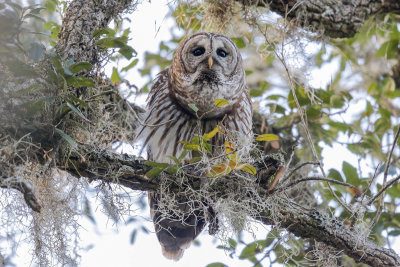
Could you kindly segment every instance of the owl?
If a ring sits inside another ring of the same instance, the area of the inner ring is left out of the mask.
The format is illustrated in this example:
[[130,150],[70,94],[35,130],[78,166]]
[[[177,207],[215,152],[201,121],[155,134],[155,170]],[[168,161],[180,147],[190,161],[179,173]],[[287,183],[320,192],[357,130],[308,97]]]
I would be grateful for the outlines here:
[[[141,114],[143,122],[138,129],[137,139],[142,141],[147,151],[148,160],[165,163],[173,163],[169,156],[179,157],[185,149],[181,141],[189,141],[197,134],[203,134],[211,131],[218,125],[222,125],[225,131],[250,136],[252,129],[252,107],[245,81],[245,74],[240,53],[232,40],[221,34],[201,32],[191,35],[181,43],[175,55],[171,66],[158,74],[149,95],[146,113]],[[170,259],[179,260],[182,256],[184,251],[199,234],[207,223],[204,217],[204,211],[200,210],[193,211],[193,204],[183,197],[178,200],[178,207],[184,214],[183,219],[176,219],[172,212],[170,217],[159,211],[160,193],[149,193],[149,201],[151,214],[155,227],[157,237],[161,245],[164,256]],[[215,107],[215,99],[225,99],[230,104],[220,107]],[[224,135],[218,135],[212,145],[223,144]],[[190,153],[185,156],[190,159]]]

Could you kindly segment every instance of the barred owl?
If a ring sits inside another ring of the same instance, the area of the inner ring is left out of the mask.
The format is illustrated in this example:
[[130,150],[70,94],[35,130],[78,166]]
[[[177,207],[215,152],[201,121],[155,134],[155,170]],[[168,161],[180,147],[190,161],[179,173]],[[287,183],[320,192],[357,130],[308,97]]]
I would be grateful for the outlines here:
[[[173,163],[168,156],[180,156],[184,148],[180,141],[189,141],[197,134],[202,134],[213,130],[219,122],[227,132],[234,132],[244,135],[250,135],[252,127],[252,108],[245,81],[245,74],[240,53],[232,40],[221,34],[201,32],[193,35],[183,41],[174,56],[171,67],[159,73],[148,97],[147,111],[143,115],[143,125],[138,128],[138,139],[142,140],[147,150],[149,160],[159,162]],[[161,245],[164,256],[170,259],[178,260],[182,255],[184,251],[204,228],[207,222],[204,217],[204,211],[189,212],[180,220],[166,217],[158,210],[160,193],[148,193],[152,219],[155,224],[156,234]],[[214,99],[226,99],[230,104],[222,107],[215,107]],[[179,199],[179,209],[185,211],[190,210],[187,203],[187,199]],[[223,135],[215,137],[219,139],[215,143],[223,144]],[[194,111],[188,104],[195,104],[198,110]],[[185,157],[190,158],[191,154]]]

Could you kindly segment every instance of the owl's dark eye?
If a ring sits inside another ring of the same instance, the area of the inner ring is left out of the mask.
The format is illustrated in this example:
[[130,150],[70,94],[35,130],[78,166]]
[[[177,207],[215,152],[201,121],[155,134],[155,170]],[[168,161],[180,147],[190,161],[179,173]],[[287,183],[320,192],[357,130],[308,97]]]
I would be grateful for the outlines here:
[[205,48],[203,47],[199,47],[195,49],[192,51],[192,53],[195,57],[196,55],[196,57],[201,55],[205,53]]
[[220,48],[218,50],[217,48],[217,52],[216,50],[218,56],[222,57],[226,57],[228,54],[226,51]]

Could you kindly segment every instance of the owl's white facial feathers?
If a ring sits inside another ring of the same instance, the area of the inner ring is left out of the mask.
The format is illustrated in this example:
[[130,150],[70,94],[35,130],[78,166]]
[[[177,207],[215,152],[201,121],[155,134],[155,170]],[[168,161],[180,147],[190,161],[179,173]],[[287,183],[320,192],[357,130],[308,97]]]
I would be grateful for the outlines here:
[[[189,38],[184,42],[175,56],[174,61],[169,73],[173,86],[170,90],[172,90],[180,104],[186,109],[188,109],[188,104],[195,104],[201,114],[207,113],[205,117],[216,117],[221,116],[227,112],[238,101],[240,96],[245,88],[245,79],[241,56],[235,44],[228,38],[222,35],[207,33],[199,33]],[[215,108],[214,99],[223,99],[228,101],[231,105],[220,108]],[[212,64],[210,69],[210,56],[212,59]]]

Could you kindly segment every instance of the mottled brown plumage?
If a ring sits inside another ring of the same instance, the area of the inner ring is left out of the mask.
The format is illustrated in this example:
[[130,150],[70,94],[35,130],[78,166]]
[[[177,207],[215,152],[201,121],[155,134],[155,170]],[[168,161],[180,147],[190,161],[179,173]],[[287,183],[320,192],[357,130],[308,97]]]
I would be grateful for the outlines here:
[[[138,139],[143,141],[148,153],[148,159],[152,161],[172,163],[170,155],[178,157],[183,153],[183,144],[178,141],[189,141],[197,134],[201,134],[211,131],[221,122],[226,131],[246,135],[251,135],[252,119],[251,103],[245,83],[245,75],[240,54],[234,42],[222,34],[206,33],[197,33],[183,41],[174,57],[171,67],[161,72],[157,77],[148,98],[147,110],[142,117],[145,125],[138,128]],[[152,219],[164,254],[167,258],[178,260],[182,256],[183,252],[203,229],[206,224],[204,213],[198,204],[189,201],[184,197],[178,198],[179,210],[183,212],[185,218],[176,218],[171,211],[171,217],[165,218],[159,210],[159,194],[150,193],[149,198]],[[214,99],[226,99],[230,104],[226,106],[215,108]],[[214,145],[223,143],[223,135],[218,135],[214,141]],[[188,105],[195,104],[198,109],[197,114]],[[185,157],[189,159],[193,155],[189,154]],[[158,126],[151,125],[163,124]]]

